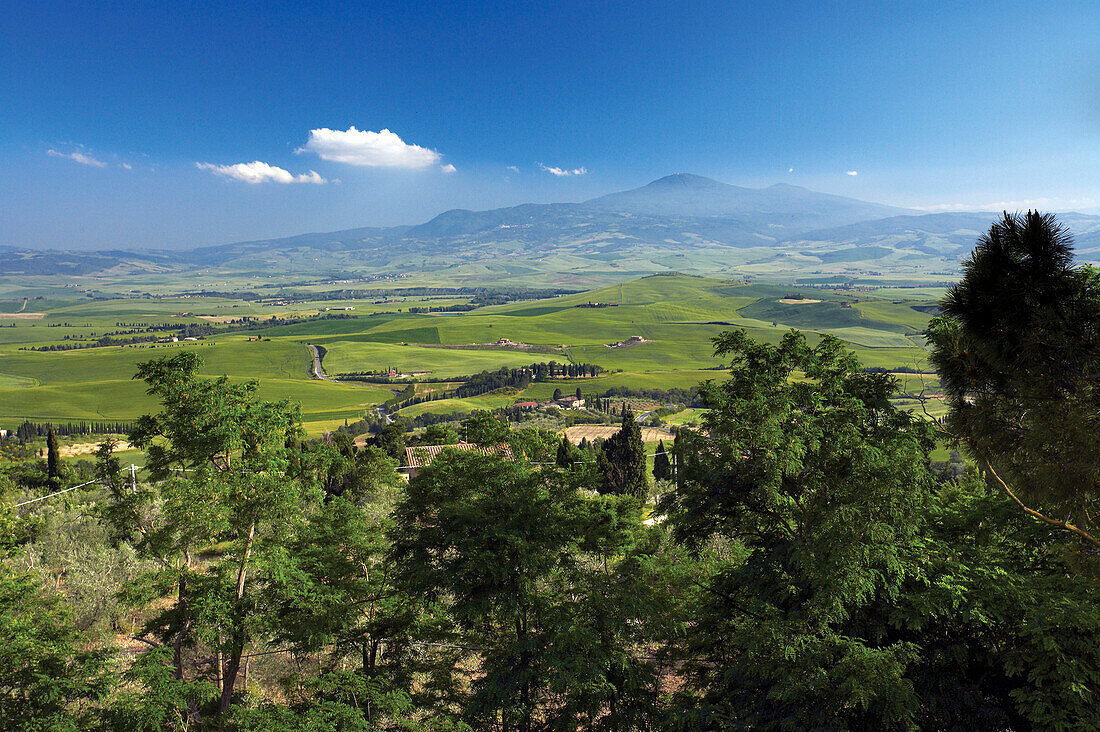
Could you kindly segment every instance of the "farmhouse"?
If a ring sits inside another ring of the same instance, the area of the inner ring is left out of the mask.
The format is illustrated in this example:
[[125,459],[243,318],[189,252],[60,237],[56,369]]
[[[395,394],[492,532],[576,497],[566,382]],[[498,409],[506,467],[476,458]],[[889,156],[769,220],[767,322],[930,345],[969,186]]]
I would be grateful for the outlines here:
[[539,405],[537,401],[524,401],[522,402],[518,402],[513,405],[515,407],[526,410],[534,409],[538,408]]
[[456,444],[407,447],[405,451],[405,465],[398,468],[398,472],[408,480],[415,478],[420,469],[431,464],[438,455],[445,449],[451,449],[461,451],[474,451],[484,455],[498,455],[514,461],[514,457],[509,446],[505,445],[493,446],[480,446],[476,444],[462,441]]
[[650,342],[641,336],[637,335],[633,335],[627,339],[613,344],[605,344],[610,348],[624,348]]
[[585,399],[570,395],[557,400],[558,404],[564,408],[575,409],[582,409],[585,405]]

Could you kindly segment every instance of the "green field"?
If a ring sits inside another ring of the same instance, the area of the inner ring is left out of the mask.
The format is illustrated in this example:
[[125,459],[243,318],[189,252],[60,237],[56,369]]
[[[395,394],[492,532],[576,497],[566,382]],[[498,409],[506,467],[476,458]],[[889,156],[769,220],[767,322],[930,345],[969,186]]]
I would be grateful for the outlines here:
[[325,346],[328,352],[324,360],[324,367],[328,373],[342,373],[362,371],[385,371],[391,367],[402,373],[420,372],[433,378],[443,378],[467,375],[485,370],[527,365],[538,359],[527,353],[510,350],[480,350],[437,348],[381,343],[342,341],[326,341]]
[[[688,389],[709,378],[722,378],[722,361],[714,356],[712,339],[723,331],[743,327],[753,338],[774,344],[792,327],[804,330],[813,343],[825,332],[844,339],[867,367],[928,369],[921,337],[937,292],[887,289],[862,292],[738,283],[686,275],[658,275],[572,295],[516,302],[459,313],[410,314],[407,308],[458,303],[459,298],[302,301],[272,305],[228,297],[78,299],[71,289],[42,289],[28,304],[28,312],[43,313],[41,318],[6,318],[0,311],[0,426],[11,428],[21,420],[131,420],[155,406],[132,376],[141,361],[191,348],[204,358],[204,375],[258,380],[262,396],[300,401],[307,428],[314,434],[358,418],[402,388],[314,380],[307,342],[325,347],[324,369],[328,374],[395,369],[402,373],[426,372],[426,377],[451,379],[487,370],[551,361],[597,364],[607,371],[599,377],[567,384],[592,395],[617,386],[638,389]],[[24,349],[86,341],[133,326],[181,327],[189,323],[225,328],[216,321],[247,316],[263,319],[312,316],[326,308],[355,307],[339,319],[323,319],[244,332],[217,332],[198,341],[39,352]],[[517,394],[434,401],[406,408],[401,414],[466,412],[530,399],[547,400],[558,385],[543,382]],[[908,375],[903,384],[910,394],[939,387]],[[9,295],[2,312],[17,310],[23,302]],[[608,347],[638,335],[644,341],[628,347]],[[493,346],[502,337],[525,346],[506,348]],[[598,302],[611,307],[579,307]]]
[[108,347],[59,352],[5,351],[2,363],[4,374],[0,381],[0,425],[12,426],[26,418],[36,421],[101,420],[127,420],[136,418],[156,406],[140,382],[131,379],[139,362],[185,349],[197,351],[204,359],[203,374],[210,376],[228,375],[232,380],[258,379],[261,395],[272,400],[285,398],[301,403],[305,420],[360,418],[365,409],[390,397],[390,392],[376,387],[329,383],[308,378],[310,360],[306,349],[297,343],[272,341],[248,343],[244,336],[226,336],[195,344],[175,344],[152,347]]

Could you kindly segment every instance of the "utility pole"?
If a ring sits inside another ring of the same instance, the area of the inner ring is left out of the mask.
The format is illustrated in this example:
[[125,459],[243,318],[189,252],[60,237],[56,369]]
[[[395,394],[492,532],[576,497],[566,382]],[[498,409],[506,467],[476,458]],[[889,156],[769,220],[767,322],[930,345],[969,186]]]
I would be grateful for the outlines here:
[[137,482],[136,479],[136,466],[132,462],[130,466],[131,490],[131,494],[136,493]]

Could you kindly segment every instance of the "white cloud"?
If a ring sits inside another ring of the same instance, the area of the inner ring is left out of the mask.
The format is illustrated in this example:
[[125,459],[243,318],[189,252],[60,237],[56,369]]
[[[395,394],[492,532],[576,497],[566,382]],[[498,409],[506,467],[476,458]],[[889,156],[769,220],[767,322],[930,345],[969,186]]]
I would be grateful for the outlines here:
[[121,167],[127,170],[132,170],[132,166],[130,164],[126,163],[121,163]]
[[792,173],[794,172],[794,168],[792,167],[788,169],[788,173]]
[[558,177],[575,176],[584,175],[588,172],[586,168],[582,167],[571,169],[565,169],[557,167],[547,166],[537,161],[536,165],[544,171]]
[[448,174],[455,173],[457,168],[452,164],[445,164],[440,167],[440,170],[444,173]]
[[323,184],[327,182],[324,178],[311,169],[308,173],[299,175],[295,177],[295,182],[317,184]]
[[513,165],[508,165],[510,166],[506,166],[506,170],[508,170],[517,173],[519,172],[519,168],[517,166]]
[[250,163],[240,163],[232,165],[218,165],[207,163],[196,163],[196,167],[201,170],[207,170],[217,175],[252,184],[257,184],[265,182],[273,182],[282,184],[301,183],[322,184],[328,182],[314,171],[295,176],[285,169],[259,161],[254,161]]
[[847,170],[845,174],[849,176],[857,176],[859,175],[858,171],[854,170]]
[[931,212],[952,212],[956,211],[973,212],[985,212],[1020,211],[1032,209],[1043,210],[1058,210],[1062,211],[1093,208],[1098,205],[1098,200],[1091,198],[1077,198],[1065,199],[1054,197],[1042,197],[1033,199],[1009,200],[984,203],[951,203],[909,207],[917,210]]
[[63,153],[53,149],[48,149],[47,154],[51,156],[67,158],[82,164],[102,168],[107,166],[107,163],[99,160],[91,156],[78,151],[70,153]]
[[442,156],[436,151],[413,144],[407,144],[396,134],[387,129],[376,132],[357,129],[352,126],[345,131],[322,128],[311,130],[308,142],[294,152],[301,153],[313,153],[325,160],[366,167],[422,169],[439,163]]

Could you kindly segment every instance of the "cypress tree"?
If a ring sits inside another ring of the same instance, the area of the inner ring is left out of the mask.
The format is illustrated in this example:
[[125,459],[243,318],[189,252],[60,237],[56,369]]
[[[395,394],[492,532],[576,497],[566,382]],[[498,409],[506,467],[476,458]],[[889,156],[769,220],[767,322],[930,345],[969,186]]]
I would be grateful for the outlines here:
[[566,435],[563,435],[561,442],[559,444],[555,461],[558,467],[567,469],[571,466],[573,458],[573,447]]
[[655,479],[666,481],[672,478],[671,462],[665,450],[663,440],[658,443],[657,451],[655,456],[653,474]]
[[47,439],[47,470],[48,480],[51,486],[55,488],[60,487],[61,477],[61,464],[59,450],[56,434],[52,425],[48,428]]
[[603,442],[597,458],[599,471],[603,481],[602,492],[607,493],[632,495],[644,501],[648,494],[648,480],[645,449],[641,437],[641,431],[630,408],[625,408],[620,431]]
[[681,438],[682,430],[677,428],[671,448],[672,458],[670,468],[670,476],[674,481],[677,477],[677,468],[683,461],[683,441]]

